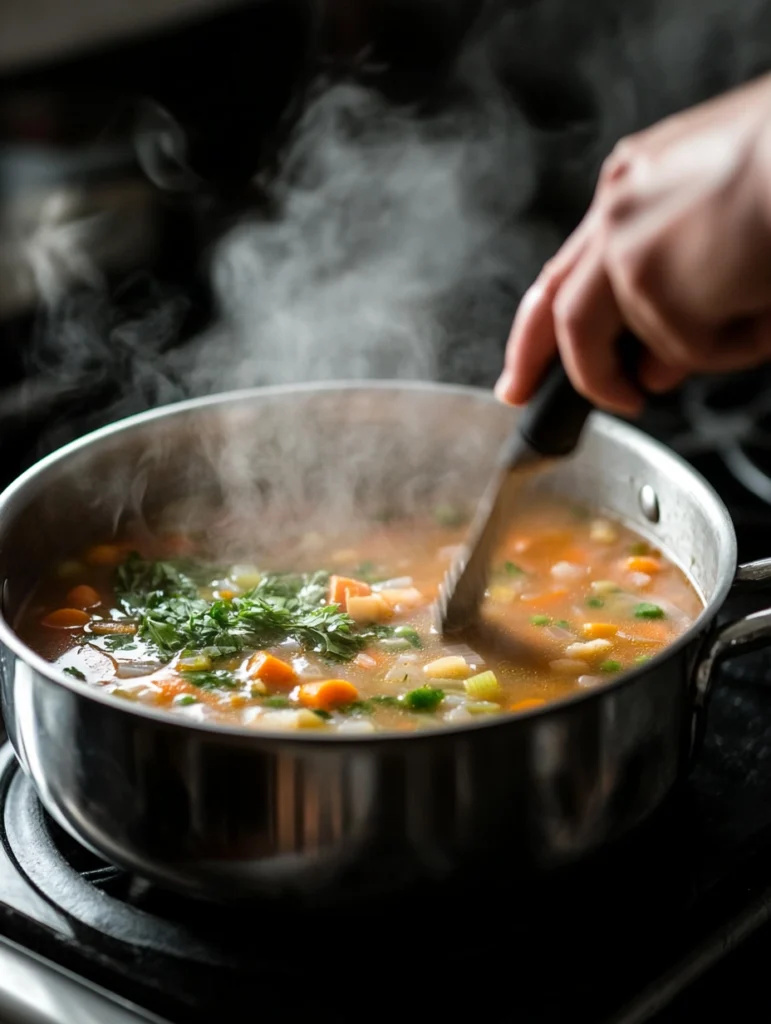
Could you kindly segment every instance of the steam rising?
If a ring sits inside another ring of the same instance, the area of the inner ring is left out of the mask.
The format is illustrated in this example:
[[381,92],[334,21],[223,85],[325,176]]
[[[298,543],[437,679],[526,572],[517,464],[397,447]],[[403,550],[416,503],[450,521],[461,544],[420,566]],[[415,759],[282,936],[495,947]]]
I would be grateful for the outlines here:
[[[768,14],[759,0],[742,3],[739,34],[735,15],[716,0],[691,2],[577,5],[561,0],[542,0],[501,14],[462,56],[443,95],[431,110],[397,110],[367,89],[340,84],[319,94],[306,110],[272,191],[277,204],[274,215],[253,215],[220,239],[210,268],[221,316],[214,328],[176,348],[187,314],[186,297],[148,278],[136,277],[109,294],[83,263],[85,225],[69,229],[77,275],[91,286],[74,296],[63,293],[55,275],[66,253],[30,252],[30,265],[48,305],[32,353],[37,383],[5,397],[4,408],[29,413],[55,395],[83,399],[77,416],[70,405],[46,434],[36,455],[106,421],[180,398],[257,385],[368,378],[437,379],[490,386],[497,376],[512,315],[523,291],[588,203],[601,161],[619,137],[757,72],[764,66],[755,38],[768,38]],[[260,493],[244,481],[269,469],[270,455],[256,453],[235,433],[229,446],[202,439],[238,510],[253,515],[266,508]],[[284,423],[282,466],[296,463],[298,497],[318,453],[319,440]],[[733,43],[715,50],[710,33],[731,30]],[[297,455],[300,435],[317,448]]]

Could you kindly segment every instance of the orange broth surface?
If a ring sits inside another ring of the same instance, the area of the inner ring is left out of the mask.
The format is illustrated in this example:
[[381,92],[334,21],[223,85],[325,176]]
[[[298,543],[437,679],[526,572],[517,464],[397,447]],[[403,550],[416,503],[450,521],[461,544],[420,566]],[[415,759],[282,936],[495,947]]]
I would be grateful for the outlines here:
[[118,698],[167,709],[172,713],[260,730],[322,730],[348,734],[429,729],[529,710],[576,692],[606,684],[662,650],[690,626],[704,605],[683,572],[635,534],[616,523],[571,509],[555,499],[541,499],[520,516],[495,561],[480,627],[461,638],[443,639],[435,629],[434,603],[440,583],[466,533],[447,510],[438,510],[435,521],[382,524],[354,544],[323,537],[292,565],[214,565],[198,556],[192,538],[169,538],[151,552],[130,541],[100,545],[53,569],[31,598],[17,628],[25,643],[69,674]]

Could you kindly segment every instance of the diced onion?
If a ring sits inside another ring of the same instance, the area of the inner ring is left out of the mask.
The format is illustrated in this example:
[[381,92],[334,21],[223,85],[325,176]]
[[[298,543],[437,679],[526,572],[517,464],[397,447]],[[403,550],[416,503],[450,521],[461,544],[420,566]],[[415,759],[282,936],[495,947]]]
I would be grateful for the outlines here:
[[387,672],[384,678],[386,682],[417,682],[423,679],[421,666],[417,661],[417,655],[405,654],[396,660]]
[[609,640],[601,639],[596,639],[585,642],[578,642],[568,645],[565,652],[568,658],[593,658],[606,652],[611,649],[612,644]]
[[604,682],[603,678],[598,676],[584,674],[578,677],[577,680],[577,684],[582,687],[589,688],[600,684]]
[[590,536],[591,540],[599,543],[610,544],[614,543],[618,539],[618,534],[613,524],[603,519],[598,519],[591,524],[590,531]]
[[377,661],[369,655],[361,651],[353,660],[358,667],[370,669],[377,667]]
[[564,580],[570,580],[577,579],[587,574],[587,567],[564,561],[553,564],[551,570],[551,574],[555,579]]
[[628,574],[628,579],[631,586],[641,589],[649,585],[651,581],[651,576],[642,572],[633,572]]
[[587,666],[585,661],[567,658],[553,660],[548,664],[552,671],[562,675],[578,676],[584,673]]
[[484,663],[484,658],[467,645],[463,644],[455,644],[453,645],[448,645],[442,649],[447,656],[460,657],[467,661],[471,665],[476,666]]
[[307,679],[317,679],[323,677],[323,672],[314,664],[304,657],[297,657],[292,659],[292,668],[298,676]]
[[337,732],[341,734],[369,734],[375,732],[375,727],[373,723],[366,719],[351,719],[342,722],[337,728]]
[[558,641],[573,640],[573,635],[570,631],[558,626],[550,626],[545,628],[544,632],[551,638]]

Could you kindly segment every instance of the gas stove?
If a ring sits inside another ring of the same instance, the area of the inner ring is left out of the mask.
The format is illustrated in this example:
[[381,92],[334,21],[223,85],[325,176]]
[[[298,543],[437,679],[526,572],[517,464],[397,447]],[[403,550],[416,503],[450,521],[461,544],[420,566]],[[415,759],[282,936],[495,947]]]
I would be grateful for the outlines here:
[[[46,816],[7,743],[0,750],[0,1019],[11,1021],[154,1021],[197,1024],[217,1016],[238,1022],[250,1014],[322,1014],[332,1004],[336,1022],[359,1017],[376,1006],[383,1012],[429,1009],[434,1014],[474,1011],[499,1020],[502,983],[507,1006],[526,1022],[549,1024],[574,1017],[609,1024],[688,1019],[670,1009],[740,952],[767,940],[771,892],[771,653],[758,653],[724,666],[716,685],[705,744],[695,768],[654,821],[622,845],[537,887],[507,876],[505,865],[491,865],[487,877],[465,878],[434,888],[410,889],[384,903],[376,898],[334,913],[275,903],[238,912],[182,898],[102,861],[78,845]],[[677,401],[652,406],[643,426],[684,453],[715,485],[734,514],[743,559],[771,554],[770,515],[759,484],[753,494],[736,468],[744,454],[764,476],[761,410],[764,374],[755,375],[757,405],[733,382],[694,382]],[[746,613],[759,599],[732,598],[724,617]]]

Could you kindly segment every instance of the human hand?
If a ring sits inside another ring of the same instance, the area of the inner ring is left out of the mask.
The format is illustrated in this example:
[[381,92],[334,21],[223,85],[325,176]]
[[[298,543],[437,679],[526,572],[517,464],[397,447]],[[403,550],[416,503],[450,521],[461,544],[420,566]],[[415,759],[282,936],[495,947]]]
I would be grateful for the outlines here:
[[495,389],[499,398],[517,405],[528,401],[557,351],[575,387],[598,406],[632,416],[642,410],[643,393],[622,373],[615,342],[626,327],[642,342],[644,350],[637,376],[641,390],[654,393],[670,390],[694,372],[727,372],[749,369],[771,358],[771,75],[667,120],[620,142],[603,166],[593,202],[582,223],[543,270],[519,307],[508,341],[504,371]]

